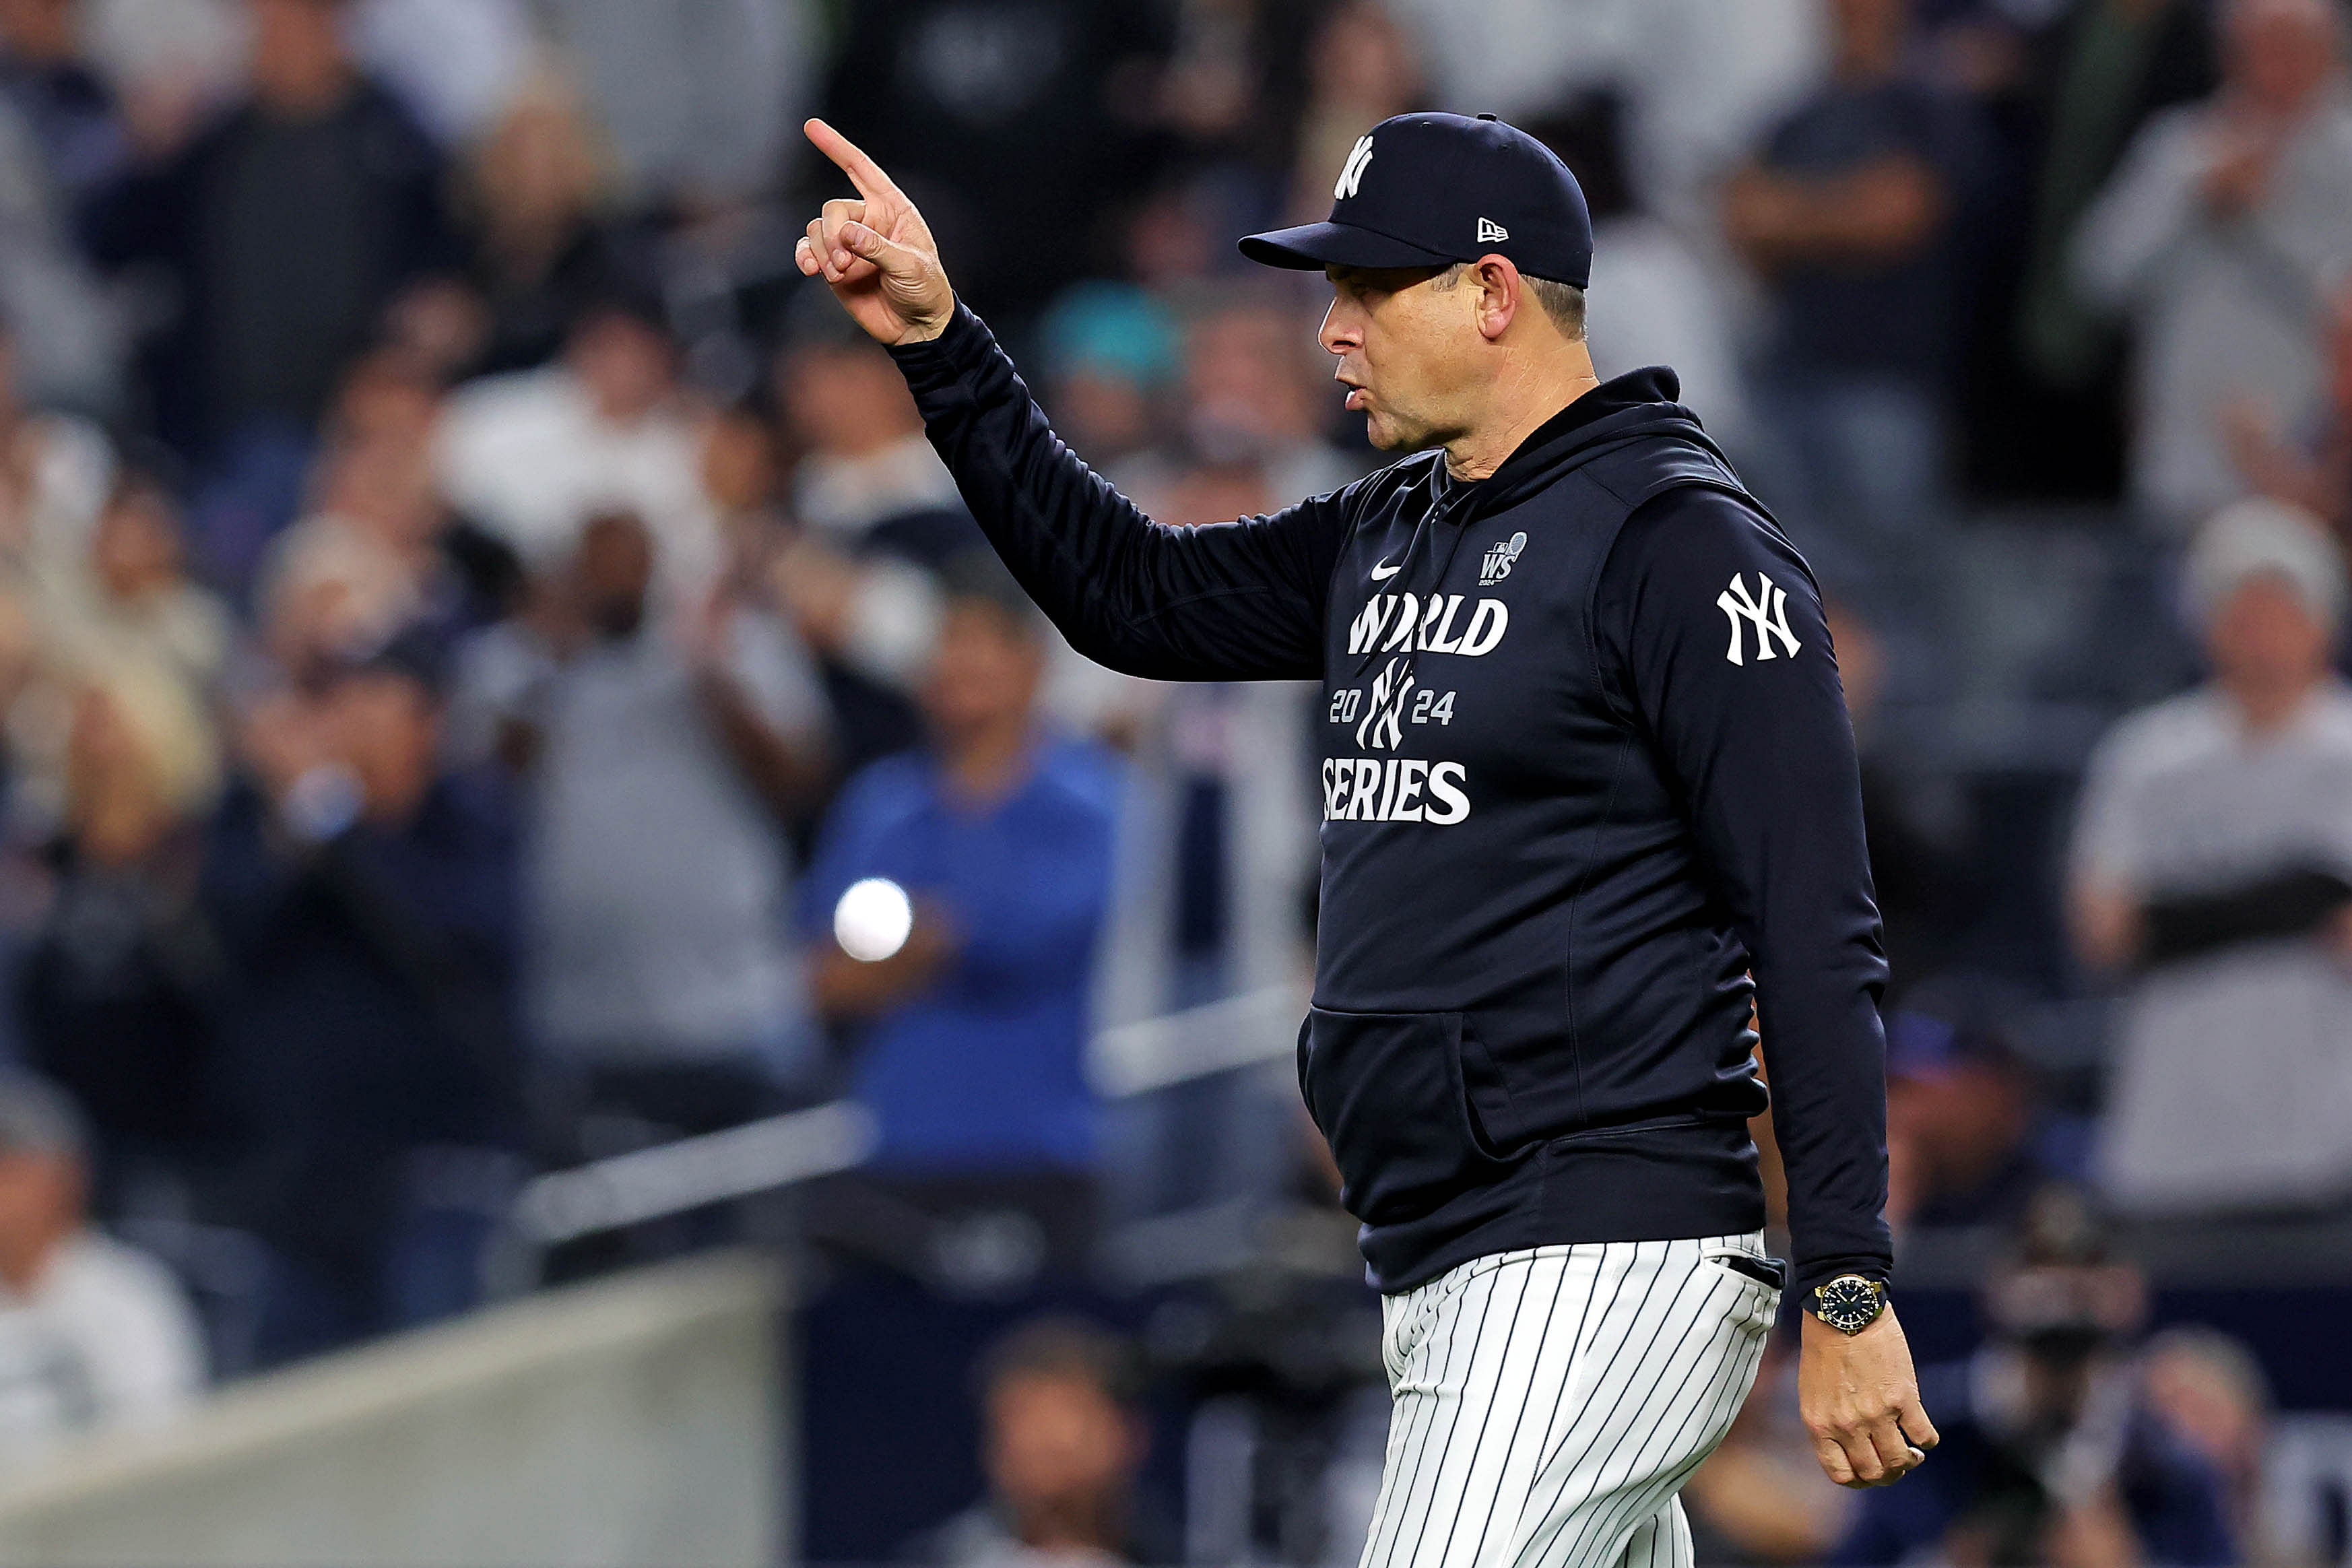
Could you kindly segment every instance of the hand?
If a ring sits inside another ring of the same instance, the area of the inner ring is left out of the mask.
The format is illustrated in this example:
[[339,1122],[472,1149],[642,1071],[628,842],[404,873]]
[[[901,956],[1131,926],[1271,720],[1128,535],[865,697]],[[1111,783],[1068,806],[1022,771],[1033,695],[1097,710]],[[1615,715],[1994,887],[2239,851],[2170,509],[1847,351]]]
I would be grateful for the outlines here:
[[831,940],[821,944],[814,969],[814,994],[820,1010],[833,1019],[861,1019],[876,1016],[921,995],[962,948],[961,929],[950,912],[930,900],[918,899],[908,936],[898,950],[879,961],[854,960]]
[[2144,1560],[2137,1533],[2122,1500],[2110,1482],[2084,1500],[2061,1508],[2045,1530],[2041,1545],[2042,1560],[2058,1568],[2134,1568]]
[[1799,1382],[1801,1415],[1824,1471],[1838,1485],[1857,1489],[1887,1485],[1915,1468],[1940,1440],[1920,1404],[1907,1342],[1890,1305],[1862,1332],[1848,1337],[1808,1312],[1802,1314]]
[[673,619],[670,629],[677,652],[695,674],[705,677],[727,675],[731,649],[735,597],[724,584],[713,587],[697,604]]
[[2225,216],[2239,215],[2257,205],[2266,194],[2273,168],[2281,145],[2280,137],[2255,126],[2225,125],[2217,138],[2212,158],[2204,171],[2202,184],[2204,198],[2214,211]]
[[237,735],[243,760],[272,799],[282,799],[299,777],[322,763],[341,760],[331,738],[329,716],[315,700],[283,690],[268,693],[252,702],[237,720]]
[[2133,963],[2142,952],[2147,935],[2146,907],[2136,891],[2086,877],[2069,890],[2069,921],[2077,954],[2093,969],[2118,970]]
[[2257,493],[2302,506],[2325,518],[2334,511],[2326,464],[2307,459],[2293,443],[2278,437],[2285,423],[2269,399],[2258,394],[2241,391],[2222,403],[2218,417],[2220,431],[2234,468]]
[[1755,268],[1769,273],[1783,259],[1782,253],[1795,239],[1802,226],[1802,195],[1790,181],[1752,163],[1735,174],[1725,187],[1723,227],[1731,243]]
[[2239,389],[2221,401],[2216,418],[2217,426],[2232,462],[2242,474],[2260,489],[2259,476],[2273,467],[2280,446],[2274,435],[2281,423],[2272,401],[2258,393]]
[[859,565],[827,544],[803,536],[779,552],[771,569],[772,591],[805,642],[818,650],[837,656],[848,644],[861,574]]
[[1833,182],[1829,196],[1835,218],[1835,238],[1829,252],[1872,260],[1898,260],[1916,253],[1933,241],[1948,208],[1944,188],[1935,172],[1920,159],[1902,154],[1880,157]]
[[912,203],[866,154],[820,119],[803,125],[810,141],[849,176],[860,197],[828,201],[795,247],[795,260],[804,276],[824,278],[855,321],[874,338],[888,346],[921,342],[940,336],[951,318],[956,300],[940,264],[934,237]]

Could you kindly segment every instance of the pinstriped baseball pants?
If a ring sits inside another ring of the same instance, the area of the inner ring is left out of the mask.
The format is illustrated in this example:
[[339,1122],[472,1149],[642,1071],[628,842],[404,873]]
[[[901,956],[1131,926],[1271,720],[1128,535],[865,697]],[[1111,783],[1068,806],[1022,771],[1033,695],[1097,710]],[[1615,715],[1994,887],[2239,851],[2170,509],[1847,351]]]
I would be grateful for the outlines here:
[[1779,1300],[1771,1288],[1713,1260],[1731,1252],[1764,1257],[1760,1234],[1706,1238],[1548,1247],[1482,1257],[1383,1303],[1385,1363],[1393,1402],[1381,1495],[1360,1568],[1692,1568],[1693,1541],[1675,1492],[1723,1437],[1751,1386]]

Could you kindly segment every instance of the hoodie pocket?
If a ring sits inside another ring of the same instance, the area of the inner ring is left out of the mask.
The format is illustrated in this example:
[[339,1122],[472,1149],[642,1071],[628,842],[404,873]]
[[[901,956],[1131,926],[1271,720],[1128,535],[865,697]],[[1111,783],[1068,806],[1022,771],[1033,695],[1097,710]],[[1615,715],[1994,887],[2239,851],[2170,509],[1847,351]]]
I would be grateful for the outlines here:
[[1345,1014],[1314,1006],[1302,1027],[1299,1047],[1300,1085],[1309,1111],[1328,1140],[1342,1178],[1341,1204],[1359,1219],[1375,1226],[1420,1219],[1454,1195],[1494,1180],[1510,1163],[1496,1157],[1480,1136],[1467,1103],[1462,1061],[1464,1019],[1461,1014]]

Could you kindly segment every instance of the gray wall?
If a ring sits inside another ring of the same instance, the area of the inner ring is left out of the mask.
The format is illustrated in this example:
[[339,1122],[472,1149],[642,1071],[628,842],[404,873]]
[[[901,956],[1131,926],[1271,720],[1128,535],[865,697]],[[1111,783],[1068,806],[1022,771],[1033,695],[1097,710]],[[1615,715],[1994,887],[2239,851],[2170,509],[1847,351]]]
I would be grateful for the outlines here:
[[565,1568],[768,1564],[790,1556],[787,1434],[778,1319],[785,1292],[777,1271],[755,1258],[730,1257],[683,1263],[528,1299],[457,1321],[231,1387],[169,1431],[95,1440],[0,1494],[0,1563],[75,1568],[169,1563],[204,1568]]

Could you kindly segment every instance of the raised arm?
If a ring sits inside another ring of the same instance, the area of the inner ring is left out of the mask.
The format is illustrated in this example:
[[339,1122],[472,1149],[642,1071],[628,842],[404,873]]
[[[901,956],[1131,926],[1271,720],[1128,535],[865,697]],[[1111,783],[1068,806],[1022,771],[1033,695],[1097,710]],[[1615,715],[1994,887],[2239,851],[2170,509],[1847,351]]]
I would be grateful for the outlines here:
[[796,247],[802,272],[824,279],[859,325],[892,350],[913,390],[933,443],[954,474],[970,510],[1014,574],[1079,652],[1124,673],[1160,679],[1312,679],[1320,677],[1328,583],[1347,527],[1350,491],[1305,501],[1272,515],[1185,529],[1155,523],[1076,457],[1056,437],[984,324],[957,302],[922,216],[872,160],[821,121],[809,121],[809,138],[851,178],[859,196],[828,201]]
[[[2068,245],[2072,279],[2081,295],[2104,310],[2128,310],[2159,268],[2159,265],[2201,224],[2230,214],[2224,164],[2224,142],[2207,113],[2184,108],[2153,119],[2129,144],[2116,172],[2080,218]],[[2241,153],[2228,165],[2234,170],[2245,158]]]

